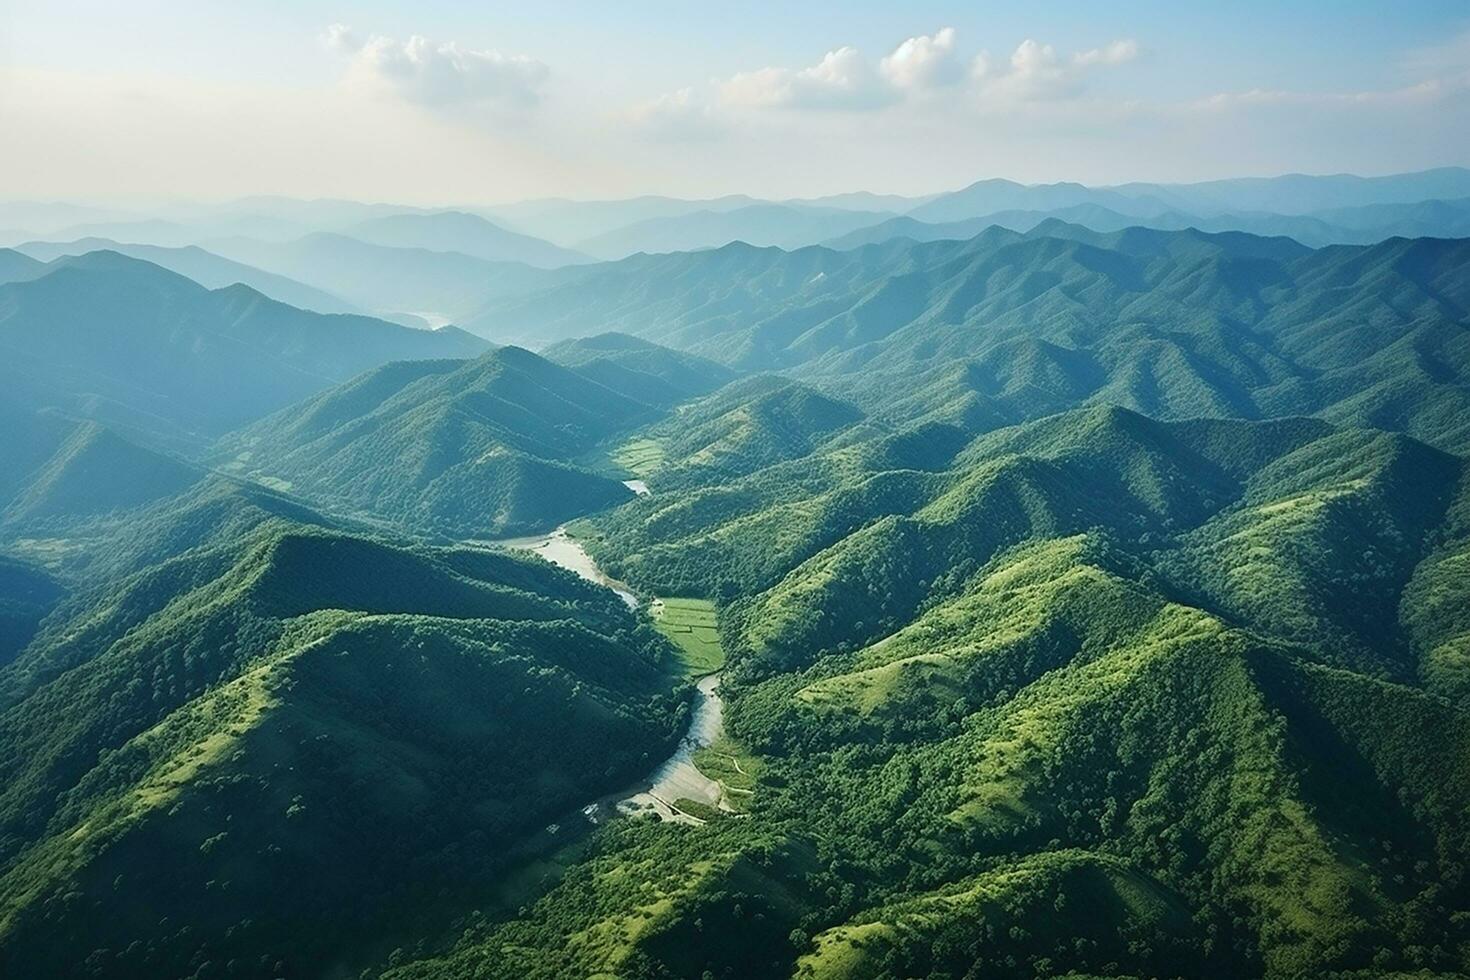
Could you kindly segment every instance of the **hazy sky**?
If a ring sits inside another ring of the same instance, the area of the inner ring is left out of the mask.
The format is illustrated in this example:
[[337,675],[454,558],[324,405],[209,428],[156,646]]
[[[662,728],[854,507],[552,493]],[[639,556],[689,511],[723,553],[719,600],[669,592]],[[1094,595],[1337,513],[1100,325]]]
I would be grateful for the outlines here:
[[604,197],[636,194],[808,196],[859,189],[922,194],[997,175],[1027,181],[1185,180],[1294,171],[1380,173],[1470,162],[1470,3],[1456,2],[1238,2],[1209,4],[1146,2],[662,3],[319,2],[315,0],[0,0],[0,197],[94,199],[134,194],[219,198],[258,193],[348,197],[428,204],[497,202],[536,196]]

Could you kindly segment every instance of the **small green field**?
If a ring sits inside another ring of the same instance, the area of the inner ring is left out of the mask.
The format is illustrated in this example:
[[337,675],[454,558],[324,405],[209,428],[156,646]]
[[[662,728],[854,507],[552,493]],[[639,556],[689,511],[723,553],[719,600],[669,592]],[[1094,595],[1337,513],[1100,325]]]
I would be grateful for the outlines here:
[[725,812],[716,807],[700,801],[687,798],[679,798],[673,802],[673,808],[699,820],[709,822],[726,816]]
[[724,666],[724,654],[716,628],[716,612],[712,602],[700,599],[672,597],[654,600],[650,608],[656,627],[678,647],[680,661],[687,676],[696,677],[715,672]]
[[618,447],[612,454],[613,461],[639,478],[645,478],[663,467],[666,460],[666,454],[662,445],[654,440],[643,438],[635,438]]
[[708,746],[697,750],[693,757],[694,764],[704,775],[721,783],[725,790],[726,801],[736,813],[745,812],[754,793],[762,768],[761,760],[748,752],[741,743],[728,736],[722,736]]

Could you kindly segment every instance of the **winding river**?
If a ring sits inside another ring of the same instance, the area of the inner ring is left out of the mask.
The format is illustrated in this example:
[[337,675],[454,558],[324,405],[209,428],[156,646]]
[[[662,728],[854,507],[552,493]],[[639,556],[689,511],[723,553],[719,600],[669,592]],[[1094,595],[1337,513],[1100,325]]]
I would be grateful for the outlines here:
[[[720,675],[716,673],[701,678],[696,685],[698,693],[688,730],[671,756],[634,784],[589,804],[581,812],[591,823],[601,822],[611,810],[625,814],[651,813],[661,820],[702,824],[701,820],[674,807],[675,800],[690,799],[724,810],[730,809],[722,784],[705,776],[693,763],[694,753],[713,743],[723,732],[723,702],[719,694]],[[626,585],[609,577],[563,525],[547,535],[493,541],[496,546],[531,551],[593,583],[610,588],[632,609],[640,607],[639,599]],[[644,494],[648,490],[629,487]]]

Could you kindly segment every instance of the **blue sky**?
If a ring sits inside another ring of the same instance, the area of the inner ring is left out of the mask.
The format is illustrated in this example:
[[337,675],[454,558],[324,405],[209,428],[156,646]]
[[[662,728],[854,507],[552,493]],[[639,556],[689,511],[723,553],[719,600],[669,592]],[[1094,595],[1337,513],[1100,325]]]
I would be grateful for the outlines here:
[[18,196],[333,194],[424,203],[489,202],[544,195],[599,197],[638,193],[812,195],[858,189],[920,193],[997,175],[1028,181],[1188,180],[1251,173],[1346,171],[1371,173],[1470,162],[1470,7],[1463,2],[1373,3],[742,3],[385,3],[0,0],[0,128],[10,145],[0,159],[2,185]]

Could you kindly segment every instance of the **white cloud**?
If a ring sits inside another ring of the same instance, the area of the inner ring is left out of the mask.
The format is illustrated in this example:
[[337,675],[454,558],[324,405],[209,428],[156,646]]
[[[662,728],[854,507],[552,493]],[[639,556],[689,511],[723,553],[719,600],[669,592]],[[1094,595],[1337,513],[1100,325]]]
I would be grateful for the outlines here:
[[434,108],[475,105],[531,106],[538,102],[550,72],[546,65],[530,57],[462,47],[454,41],[435,43],[416,34],[403,41],[376,35],[363,41],[346,25],[335,24],[328,27],[322,38],[327,47],[351,59],[348,72],[350,82],[391,90],[408,101]]
[[1119,39],[1101,48],[1092,49],[1074,54],[1072,61],[1077,67],[1086,67],[1094,65],[1113,66],[1124,64],[1137,58],[1139,54],[1139,47],[1136,41],[1129,39]]
[[921,35],[909,38],[897,46],[892,53],[882,59],[879,66],[880,71],[889,83],[901,89],[919,91],[952,84],[962,80],[964,72],[955,56],[956,31],[951,27],[944,27],[932,35]]
[[981,82],[981,96],[991,102],[1053,100],[1073,98],[1083,93],[1086,75],[1096,69],[1117,67],[1135,59],[1139,53],[1139,45],[1132,39],[1119,39],[1105,46],[1078,52],[1067,58],[1060,56],[1053,46],[1028,38],[1020,43],[1012,54],[1005,69],[995,70],[979,57],[971,74]]
[[1005,63],[993,64],[987,52],[978,52],[966,63],[957,50],[957,32],[951,27],[943,27],[931,35],[916,35],[905,40],[875,64],[854,47],[846,46],[829,51],[818,64],[802,69],[767,67],[737,74],[717,84],[719,102],[727,107],[756,108],[872,110],[957,87],[967,80],[984,103],[1070,99],[1083,93],[1087,74],[1125,64],[1139,57],[1139,45],[1129,38],[1063,57],[1053,46],[1030,39],[1022,40]]
[[830,51],[815,65],[798,70],[770,67],[736,74],[719,85],[720,100],[727,105],[756,108],[769,107],[785,107],[803,109],[869,109],[894,101],[895,94],[870,63],[856,48],[845,46]]
[[724,130],[721,122],[717,119],[711,106],[700,97],[693,87],[686,87],[675,92],[667,93],[647,102],[634,106],[624,114],[624,121],[651,138],[680,141],[703,140],[718,136]]
[[1463,83],[1470,79],[1470,29],[1433,45],[1408,52],[1403,61],[1402,68],[1409,77],[1420,79],[1431,78],[1457,81]]
[[[771,113],[766,119],[778,123],[781,112],[833,113],[834,123],[845,114],[884,110],[903,103],[924,108],[921,116],[930,119],[982,112],[1007,111],[1041,102],[1056,103],[1059,111],[1079,107],[1089,75],[1123,65],[1139,57],[1140,47],[1133,39],[1120,39],[1103,46],[1066,54],[1034,39],[1023,40],[1006,59],[993,61],[987,51],[962,56],[953,27],[941,27],[932,34],[910,36],[876,62],[851,45],[831,49],[815,64],[799,69],[769,66],[710,81],[708,86],[687,86],[623,110],[617,117],[632,129],[654,139],[695,141],[744,132],[749,134],[757,113]],[[1098,119],[1109,107],[1089,103],[1085,112]]]
[[1311,107],[1385,105],[1433,102],[1448,92],[1463,91],[1470,83],[1470,79],[1450,80],[1431,79],[1394,89],[1341,92],[1308,92],[1259,88],[1235,92],[1222,92],[1188,103],[1185,108],[1196,110],[1219,110],[1253,106],[1288,106]]
[[362,44],[350,27],[339,22],[328,26],[322,36],[322,43],[331,50],[343,54],[352,54],[361,48]]

